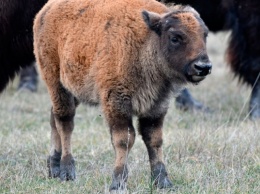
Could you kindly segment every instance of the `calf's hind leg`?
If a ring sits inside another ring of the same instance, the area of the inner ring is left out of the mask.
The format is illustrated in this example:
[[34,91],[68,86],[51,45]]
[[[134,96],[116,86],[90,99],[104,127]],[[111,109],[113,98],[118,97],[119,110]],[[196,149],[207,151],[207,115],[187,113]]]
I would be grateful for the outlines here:
[[59,177],[60,173],[60,169],[61,151],[62,153],[61,145],[61,141],[60,136],[57,130],[53,113],[53,111],[51,108],[50,126],[51,124],[51,147],[50,156],[48,157],[47,164],[49,171],[49,177],[54,178]]
[[148,151],[151,170],[152,179],[155,186],[161,189],[164,188],[169,188],[173,186],[171,182],[168,178],[167,173],[165,166],[163,162],[162,145],[163,141],[162,138],[162,127],[163,123],[164,115],[161,116],[157,118],[155,118],[143,117],[139,118],[139,131],[142,136],[144,142],[146,146]]
[[73,157],[71,153],[71,137],[74,125],[73,118],[74,120],[75,111],[77,103],[72,94],[68,91],[59,83],[56,88],[52,87],[50,92],[53,105],[51,113],[51,125],[52,129],[51,134],[51,142],[52,146],[50,155],[48,161],[49,173],[50,177],[60,177],[61,180],[73,180],[76,178],[75,169],[75,163]]

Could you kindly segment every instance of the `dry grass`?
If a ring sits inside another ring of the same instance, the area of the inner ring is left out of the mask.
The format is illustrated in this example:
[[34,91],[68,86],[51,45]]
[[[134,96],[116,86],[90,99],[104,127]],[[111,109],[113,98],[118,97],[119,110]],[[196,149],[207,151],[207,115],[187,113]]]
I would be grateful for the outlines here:
[[[150,172],[147,153],[141,138],[137,136],[136,141],[129,158],[129,173],[128,189],[129,193],[242,193],[259,193],[260,189],[260,132],[259,123],[248,120],[247,110],[250,90],[243,86],[238,86],[223,59],[227,34],[211,35],[208,42],[210,55],[214,64],[213,73],[202,83],[198,86],[190,88],[195,97],[211,107],[214,112],[210,114],[194,113],[185,113],[175,109],[174,100],[169,110],[164,127],[164,155],[169,175],[175,186],[175,191],[161,191],[153,190],[150,183]],[[46,160],[50,145],[50,133],[49,120],[50,100],[42,82],[38,93],[16,92],[16,81],[0,96],[0,193],[107,193],[111,178],[111,174],[113,166],[114,154],[110,141],[109,133],[100,110],[86,106],[80,106],[77,111],[73,141],[73,150],[77,163],[77,181],[62,183],[55,179],[48,179],[47,175]]]

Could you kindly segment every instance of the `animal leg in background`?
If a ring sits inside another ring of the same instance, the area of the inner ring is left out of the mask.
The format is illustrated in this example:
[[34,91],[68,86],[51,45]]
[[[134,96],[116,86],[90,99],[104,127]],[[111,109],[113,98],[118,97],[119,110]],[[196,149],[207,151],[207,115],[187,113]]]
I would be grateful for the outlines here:
[[22,89],[26,89],[32,92],[36,92],[37,91],[38,81],[38,74],[35,66],[35,62],[34,61],[31,65],[21,69],[20,75],[20,79],[18,87],[18,90]]
[[163,143],[162,134],[162,129],[164,117],[164,115],[161,116],[157,118],[151,118],[147,117],[139,118],[139,130],[148,151],[150,164],[151,168],[151,175],[155,185],[159,188],[169,188],[173,186],[172,182],[168,179],[167,172],[165,166],[163,162],[162,143]]
[[67,91],[59,82],[57,85],[53,85],[50,92],[53,104],[51,115],[51,125],[52,129],[51,134],[51,142],[52,146],[50,155],[48,160],[49,174],[51,178],[60,177],[61,181],[68,180],[73,180],[76,178],[75,169],[75,163],[71,151],[71,137],[74,125],[74,121],[73,121],[77,104],[77,103],[72,94]]
[[193,97],[187,88],[181,91],[181,92],[176,98],[175,104],[178,109],[185,111],[196,111],[211,112],[211,110],[206,106],[202,103],[193,98]]
[[[252,92],[249,106],[250,118],[254,120],[255,119],[259,119],[260,117],[260,82],[259,79],[253,88]],[[259,75],[260,77],[260,74]]]

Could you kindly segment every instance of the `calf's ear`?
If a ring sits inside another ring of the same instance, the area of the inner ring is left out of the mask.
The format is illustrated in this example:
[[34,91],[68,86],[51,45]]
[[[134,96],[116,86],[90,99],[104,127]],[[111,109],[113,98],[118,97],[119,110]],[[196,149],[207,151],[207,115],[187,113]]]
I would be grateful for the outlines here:
[[144,20],[146,24],[150,29],[154,31],[159,35],[161,34],[161,16],[159,14],[152,12],[151,12],[144,10],[143,12],[142,10],[142,15]]

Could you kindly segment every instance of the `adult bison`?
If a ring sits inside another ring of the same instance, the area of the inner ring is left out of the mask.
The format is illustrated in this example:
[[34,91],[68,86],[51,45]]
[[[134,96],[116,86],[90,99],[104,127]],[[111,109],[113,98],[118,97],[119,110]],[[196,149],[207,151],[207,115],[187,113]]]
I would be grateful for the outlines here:
[[239,77],[241,81],[248,84],[252,87],[252,91],[249,108],[251,119],[260,118],[260,41],[259,37],[260,31],[260,1],[256,0],[243,0],[233,1],[229,0],[227,1],[223,1],[223,5],[226,10],[230,10],[227,15],[228,19],[227,25],[231,30],[232,32],[229,46],[227,50],[227,59],[235,75]]
[[35,60],[33,52],[33,37],[32,32],[33,20],[36,14],[48,0],[0,0],[0,93],[5,88],[10,79],[13,79],[16,73],[19,72],[20,68],[26,67],[34,63]]
[[[236,76],[238,76],[240,80],[252,87],[252,92],[249,105],[249,112],[252,119],[260,118],[260,52],[260,41],[259,37],[260,31],[260,0],[213,0],[209,1],[199,0],[160,0],[166,3],[173,2],[175,3],[188,4],[192,6],[200,13],[201,17],[205,22],[209,29],[214,32],[226,29],[231,30],[231,36],[227,52],[227,60]],[[185,92],[179,98],[181,101],[185,96]],[[186,102],[192,101],[192,98],[187,98]]]
[[148,151],[152,177],[156,186],[160,188],[172,187],[172,183],[168,178],[162,155],[162,127],[164,118],[168,108],[169,99],[172,93],[176,93],[187,82],[197,83],[204,79],[211,70],[211,66],[206,51],[206,38],[208,30],[195,10],[190,7],[176,6],[171,10],[162,4],[154,0],[108,0],[104,1],[78,0],[69,1],[65,0],[53,1],[48,2],[36,16],[34,27],[34,43],[35,53],[40,72],[46,84],[52,101],[51,120],[51,133],[52,147],[49,159],[50,177],[58,177],[62,180],[75,180],[75,165],[71,150],[71,138],[73,127],[73,118],[79,101],[91,104],[100,104],[109,127],[113,146],[116,154],[113,178],[110,190],[117,190],[125,186],[128,177],[127,168],[127,156],[135,141],[135,132],[132,122],[134,114],[138,117],[138,127]]

